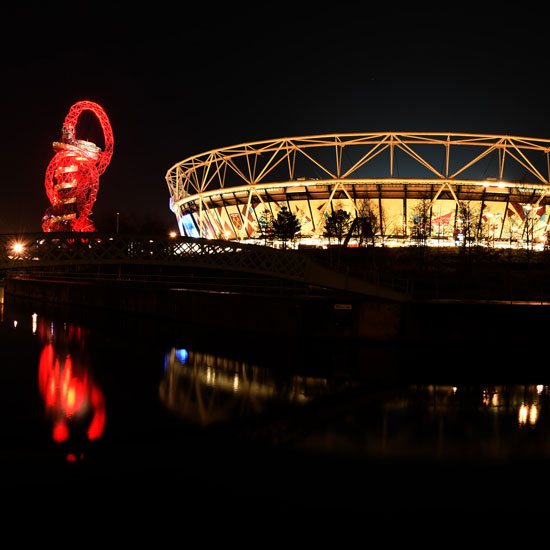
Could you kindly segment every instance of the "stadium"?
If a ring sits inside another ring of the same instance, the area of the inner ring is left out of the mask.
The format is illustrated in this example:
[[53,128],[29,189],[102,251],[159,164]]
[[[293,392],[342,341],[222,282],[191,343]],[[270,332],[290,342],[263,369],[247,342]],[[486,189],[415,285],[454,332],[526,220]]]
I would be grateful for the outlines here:
[[544,139],[495,135],[440,133],[389,133],[318,135],[251,142],[209,151],[178,162],[167,171],[166,178],[170,194],[170,207],[176,216],[180,233],[184,236],[280,245],[276,238],[266,239],[265,219],[276,218],[283,209],[295,216],[301,226],[292,246],[327,246],[331,242],[326,222],[341,209],[348,217],[345,239],[346,246],[360,246],[365,243],[359,221],[369,218],[374,221],[369,226],[374,241],[394,245],[412,244],[421,236],[427,244],[454,245],[468,241],[495,246],[545,246],[549,219],[550,185],[550,140]]

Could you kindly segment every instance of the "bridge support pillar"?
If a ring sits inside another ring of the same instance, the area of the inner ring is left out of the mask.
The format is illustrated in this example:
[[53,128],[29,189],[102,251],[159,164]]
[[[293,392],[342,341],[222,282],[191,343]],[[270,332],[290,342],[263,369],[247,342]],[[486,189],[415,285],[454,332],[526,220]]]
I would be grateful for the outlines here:
[[390,302],[373,301],[360,303],[358,326],[358,336],[362,339],[388,341],[397,340],[401,334],[403,308],[402,304]]

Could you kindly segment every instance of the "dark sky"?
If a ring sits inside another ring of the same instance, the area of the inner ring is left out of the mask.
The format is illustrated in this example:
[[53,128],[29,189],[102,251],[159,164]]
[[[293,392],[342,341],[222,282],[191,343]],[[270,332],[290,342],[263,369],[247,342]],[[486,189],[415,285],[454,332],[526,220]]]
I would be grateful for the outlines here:
[[[388,131],[434,131],[484,133],[550,138],[548,41],[540,12],[502,16],[504,9],[495,7],[488,15],[440,7],[407,13],[392,3],[386,13],[370,13],[366,3],[343,2],[331,4],[277,3],[194,7],[176,3],[149,2],[142,8],[117,2],[108,7],[95,2],[89,12],[62,9],[62,3],[28,5],[4,10],[0,25],[2,117],[2,198],[0,202],[0,232],[41,231],[41,218],[49,204],[44,191],[44,172],[54,154],[51,143],[59,139],[62,122],[73,102],[86,99],[101,103],[111,120],[115,142],[113,160],[102,177],[93,215],[99,230],[114,230],[118,211],[122,216],[175,228],[165,177],[166,171],[179,160],[211,149],[247,141],[321,133]],[[94,124],[84,130],[83,138],[94,138]]]

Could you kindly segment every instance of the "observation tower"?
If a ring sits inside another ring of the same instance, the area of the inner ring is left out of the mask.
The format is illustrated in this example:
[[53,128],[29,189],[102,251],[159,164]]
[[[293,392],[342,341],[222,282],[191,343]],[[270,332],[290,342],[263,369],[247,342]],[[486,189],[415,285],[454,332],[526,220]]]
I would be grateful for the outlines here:
[[[113,151],[113,135],[109,120],[102,107],[90,101],[81,101],[73,104],[63,123],[61,141],[52,143],[55,153],[47,168],[45,182],[46,193],[51,204],[43,218],[42,229],[47,232],[85,232],[94,231],[94,226],[89,217],[99,189],[99,177],[105,170],[111,159]],[[99,121],[104,134],[105,148],[104,152],[94,143],[76,138],[76,126],[83,111],[91,111]]]
[[[348,212],[350,220],[363,218],[367,212],[377,218],[376,236],[389,244],[406,244],[417,235],[421,223],[430,243],[453,244],[465,239],[496,243],[518,243],[543,244],[548,228],[550,196],[550,140],[496,135],[441,133],[386,133],[318,135],[244,143],[198,154],[175,164],[166,173],[171,208],[176,216],[181,234],[186,236],[254,242],[260,238],[264,214],[276,217],[283,207],[300,221],[300,242],[320,246],[326,242],[326,221],[337,210]],[[358,245],[352,234],[349,245]]]

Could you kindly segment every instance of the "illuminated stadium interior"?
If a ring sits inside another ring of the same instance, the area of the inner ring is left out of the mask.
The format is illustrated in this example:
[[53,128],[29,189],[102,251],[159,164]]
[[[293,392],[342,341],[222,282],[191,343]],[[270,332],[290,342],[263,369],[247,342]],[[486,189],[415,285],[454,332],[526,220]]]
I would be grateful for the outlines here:
[[[285,207],[300,220],[299,244],[326,246],[326,220],[339,208],[350,214],[350,219],[361,216],[366,204],[379,219],[375,238],[388,244],[407,244],[413,241],[420,211],[427,213],[428,239],[429,244],[455,244],[464,239],[466,225],[475,222],[475,238],[481,242],[502,245],[544,245],[548,227],[550,195],[550,140],[494,135],[426,133],[374,133],[370,134],[337,134],[279,139],[241,144],[198,154],[172,166],[165,175],[170,193],[170,206],[177,219],[180,233],[186,236],[262,243],[261,218],[266,210],[275,216]],[[357,246],[357,239],[350,233],[349,246]]]

